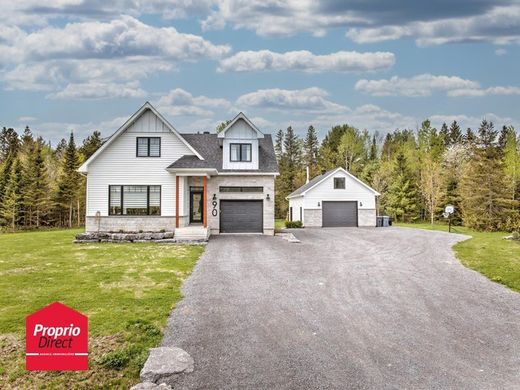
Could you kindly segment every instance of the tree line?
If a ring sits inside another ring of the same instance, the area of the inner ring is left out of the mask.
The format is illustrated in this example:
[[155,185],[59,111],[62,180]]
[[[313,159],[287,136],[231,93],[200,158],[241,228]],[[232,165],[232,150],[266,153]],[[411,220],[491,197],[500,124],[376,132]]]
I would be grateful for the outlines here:
[[464,132],[455,120],[449,127],[445,122],[439,130],[432,126],[429,120],[425,120],[417,130],[396,130],[385,135],[360,130],[347,124],[332,127],[320,144],[314,127],[310,125],[304,138],[300,138],[291,127],[277,132],[275,139],[275,151],[278,161],[280,173],[276,180],[276,217],[286,219],[288,206],[285,197],[306,182],[306,168],[308,167],[311,179],[331,169],[342,167],[381,193],[378,203],[379,215],[390,215],[394,220],[403,222],[428,221],[432,223],[443,219],[444,206],[451,203],[456,208],[451,222],[484,231],[513,230],[520,228],[520,137],[512,126],[504,126],[498,131],[490,121],[483,120],[476,132],[469,128]]
[[62,139],[54,148],[41,137],[35,137],[28,126],[20,136],[13,128],[3,128],[0,134],[0,229],[29,229],[47,227],[70,227],[83,225],[85,217],[85,178],[77,172],[78,167],[102,145],[101,132],[95,131],[77,147],[72,132],[68,140]]

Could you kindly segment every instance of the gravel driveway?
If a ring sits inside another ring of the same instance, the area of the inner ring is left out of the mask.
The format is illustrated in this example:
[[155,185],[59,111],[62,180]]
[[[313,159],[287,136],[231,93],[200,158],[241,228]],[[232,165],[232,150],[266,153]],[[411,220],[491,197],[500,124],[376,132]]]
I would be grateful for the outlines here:
[[520,389],[520,295],[488,280],[478,273],[463,267],[455,258],[450,247],[465,236],[405,228],[331,228],[298,230],[294,234],[303,241],[299,244],[291,244],[279,237],[255,236],[213,236],[191,277],[184,284],[184,297],[170,317],[163,344],[183,348],[195,359],[195,371],[182,377],[174,388],[242,389]]

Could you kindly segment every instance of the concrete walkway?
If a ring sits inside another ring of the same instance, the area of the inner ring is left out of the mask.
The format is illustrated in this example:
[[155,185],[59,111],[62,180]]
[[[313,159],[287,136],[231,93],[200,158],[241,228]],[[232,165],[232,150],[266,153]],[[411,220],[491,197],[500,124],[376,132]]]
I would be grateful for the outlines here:
[[444,233],[402,228],[359,229],[355,228],[305,229],[294,232],[302,243],[293,244],[279,237],[251,236],[227,236],[213,237],[193,273],[184,286],[185,297],[173,312],[162,345],[179,347],[188,352],[195,361],[195,371],[184,375],[175,385],[175,389],[427,389],[520,389],[520,295],[488,280],[478,273],[465,268],[455,259],[450,246],[465,237]]

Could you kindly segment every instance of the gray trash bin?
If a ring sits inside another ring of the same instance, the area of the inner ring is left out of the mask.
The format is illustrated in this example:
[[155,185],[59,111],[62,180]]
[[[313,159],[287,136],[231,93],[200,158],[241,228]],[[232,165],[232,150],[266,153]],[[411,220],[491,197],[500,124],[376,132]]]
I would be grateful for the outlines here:
[[391,220],[389,216],[384,216],[380,217],[382,218],[382,225],[383,227],[387,227],[391,226]]

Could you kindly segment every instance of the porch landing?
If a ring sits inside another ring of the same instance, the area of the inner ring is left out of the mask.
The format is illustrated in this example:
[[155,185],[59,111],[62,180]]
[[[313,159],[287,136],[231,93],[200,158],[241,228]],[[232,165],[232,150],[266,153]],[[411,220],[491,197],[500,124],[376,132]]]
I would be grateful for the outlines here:
[[210,233],[210,229],[200,225],[181,227],[175,229],[174,235],[174,239],[180,241],[207,241],[209,237]]

